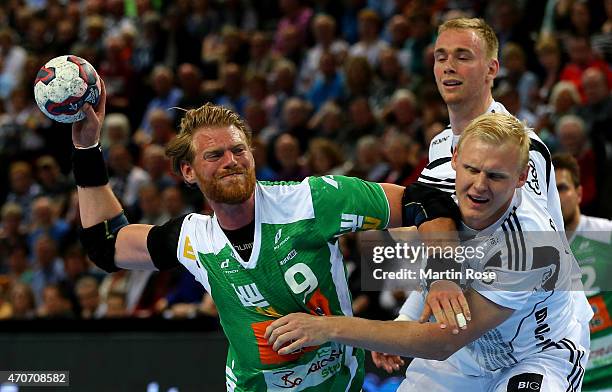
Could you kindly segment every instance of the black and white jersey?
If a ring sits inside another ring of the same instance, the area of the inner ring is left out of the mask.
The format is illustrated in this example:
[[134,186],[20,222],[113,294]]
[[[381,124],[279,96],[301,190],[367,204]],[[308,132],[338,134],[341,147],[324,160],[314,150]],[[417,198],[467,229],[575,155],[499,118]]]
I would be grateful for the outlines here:
[[[571,289],[572,253],[566,252],[556,231],[550,227],[549,221],[551,217],[547,211],[537,206],[531,198],[521,197],[526,193],[524,189],[518,189],[508,209],[496,223],[479,232],[463,227],[461,231],[475,237],[469,242],[480,247],[479,255],[464,263],[464,275],[469,276],[465,271],[472,270],[471,274],[487,272],[489,277],[483,279],[473,278],[467,285],[489,300],[501,306],[515,310],[513,314],[505,321],[456,353],[448,359],[466,374],[476,375],[514,365],[531,355],[555,345],[564,339],[573,328],[580,328],[580,321],[574,311],[575,305]],[[490,278],[490,272],[495,273],[495,278]]]
[[[549,212],[550,218],[548,223],[551,228],[560,232],[565,251],[570,249],[564,233],[564,226],[559,197],[550,153],[547,147],[535,133],[530,130],[529,135],[531,142],[529,154],[529,167],[528,178],[522,189],[522,197],[530,199],[532,203]],[[455,185],[456,173],[451,165],[452,153],[459,140],[460,136],[453,133],[450,124],[446,129],[432,139],[429,151],[429,162],[420,175],[418,182],[429,185],[450,193],[455,193]],[[572,272],[576,300],[581,303],[577,311],[581,314],[583,319],[587,320],[591,318],[593,314],[591,309],[582,290],[582,285],[580,280],[581,272],[578,263],[574,261]],[[493,101],[486,113],[502,113],[509,114],[505,107],[500,103]]]

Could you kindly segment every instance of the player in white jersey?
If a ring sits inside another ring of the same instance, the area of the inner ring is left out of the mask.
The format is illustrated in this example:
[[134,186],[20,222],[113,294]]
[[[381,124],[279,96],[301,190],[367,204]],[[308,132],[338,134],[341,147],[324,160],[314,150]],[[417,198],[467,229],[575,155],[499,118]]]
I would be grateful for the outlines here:
[[612,321],[610,317],[612,310],[612,269],[610,268],[612,248],[612,220],[588,216],[581,214],[580,206],[582,195],[582,188],[580,184],[580,171],[577,161],[569,154],[555,154],[553,158],[556,180],[560,196],[565,228],[572,251],[579,263],[582,270],[582,280],[590,303],[595,314],[590,324],[591,340],[591,355],[587,365],[584,380],[584,390],[595,391],[611,390],[612,386]]
[[[492,28],[480,19],[457,18],[446,22],[439,27],[434,50],[434,73],[438,89],[448,107],[450,124],[445,130],[432,139],[429,152],[429,163],[419,177],[418,182],[453,194],[456,174],[451,165],[452,153],[458,142],[465,126],[474,118],[484,113],[508,113],[502,104],[494,101],[491,92],[493,81],[499,69],[499,63],[497,59],[498,41]],[[563,220],[549,151],[536,134],[529,130],[531,141],[529,155],[529,176],[524,186],[523,197],[532,199],[534,203],[549,211],[551,217],[550,226],[558,230],[563,231]],[[426,315],[433,309],[437,320],[455,327],[456,323],[449,314],[455,313],[459,314],[461,294],[457,287],[442,283],[423,303],[420,295],[408,299],[408,305],[416,305],[420,308],[426,308]],[[592,316],[592,312],[581,289],[579,267],[574,261],[573,274],[575,289],[575,301],[581,303],[577,310],[584,320],[589,320]],[[374,362],[378,365],[391,369],[390,364],[399,362],[399,358],[389,358],[373,353]],[[440,225],[440,231],[450,230],[448,225]],[[443,305],[450,302],[455,310],[450,310]],[[567,242],[564,246],[569,249]]]
[[[589,351],[588,335],[583,332],[589,325],[575,313],[576,305],[570,290],[573,257],[566,252],[559,233],[550,226],[550,213],[531,198],[525,197],[524,184],[527,180],[529,139],[522,124],[512,116],[501,114],[486,114],[477,118],[467,128],[453,155],[452,165],[457,172],[455,187],[463,224],[460,232],[474,238],[475,243],[483,247],[483,254],[468,261],[463,271],[495,272],[495,278],[472,279],[465,293],[473,316],[470,328],[455,335],[447,331],[425,329],[424,324],[410,321],[386,322],[340,317],[321,317],[293,314],[273,322],[266,332],[274,349],[282,353],[331,341],[417,358],[408,367],[406,379],[399,390],[410,391],[579,391]],[[418,344],[427,340],[439,353],[435,355],[421,349]]]

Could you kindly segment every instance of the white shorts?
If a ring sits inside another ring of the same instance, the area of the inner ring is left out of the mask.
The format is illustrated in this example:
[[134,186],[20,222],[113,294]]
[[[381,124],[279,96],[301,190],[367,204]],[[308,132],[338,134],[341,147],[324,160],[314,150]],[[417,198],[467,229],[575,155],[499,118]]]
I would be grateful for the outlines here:
[[584,370],[587,364],[590,344],[587,326],[580,335],[573,338],[580,343],[573,342],[568,339],[562,339],[556,347],[552,347],[522,360],[514,366],[487,373],[482,376],[465,375],[448,361],[439,361],[419,359],[413,359],[406,372],[406,378],[399,387],[397,391],[407,392],[411,391],[444,392],[466,391],[479,392],[580,392]]

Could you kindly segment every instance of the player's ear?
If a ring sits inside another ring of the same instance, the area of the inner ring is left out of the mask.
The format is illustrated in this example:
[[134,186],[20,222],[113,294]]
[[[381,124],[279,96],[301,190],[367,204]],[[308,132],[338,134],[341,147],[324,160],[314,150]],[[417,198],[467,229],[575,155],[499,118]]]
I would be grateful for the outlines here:
[[498,59],[493,58],[489,60],[486,79],[492,83],[499,71],[500,66],[499,63]]
[[455,148],[453,152],[453,153],[451,161],[451,165],[454,171],[456,171],[457,162],[456,164],[457,156],[457,148]]
[[525,167],[521,172],[519,176],[519,180],[517,186],[517,188],[521,188],[526,182],[528,177],[529,165],[525,165]]
[[188,162],[184,161],[183,160],[180,167],[182,176],[183,176],[185,182],[189,185],[195,185],[197,179],[194,172],[193,168]]

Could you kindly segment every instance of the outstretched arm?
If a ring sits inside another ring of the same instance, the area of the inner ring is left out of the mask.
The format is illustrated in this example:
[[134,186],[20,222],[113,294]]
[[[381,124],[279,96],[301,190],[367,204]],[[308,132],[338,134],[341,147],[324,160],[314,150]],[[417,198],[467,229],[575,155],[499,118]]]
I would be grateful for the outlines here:
[[331,341],[375,351],[405,356],[439,360],[444,360],[461,348],[478,338],[510,317],[514,310],[497,305],[471,289],[466,294],[474,319],[469,329],[457,335],[439,328],[438,324],[406,321],[380,321],[338,316],[313,316],[302,313],[294,313],[276,320],[267,328],[265,336],[276,351],[284,355],[308,346],[314,346]]
[[108,271],[116,270],[116,267],[128,269],[157,269],[151,260],[147,247],[147,236],[152,226],[142,225],[125,225],[125,221],[116,218],[122,216],[122,207],[119,201],[113,193],[109,184],[101,151],[98,146],[105,113],[106,96],[104,83],[101,79],[101,91],[99,103],[95,109],[87,103],[82,109],[87,116],[84,120],[74,123],[72,127],[72,138],[75,149],[73,157],[73,168],[77,184],[81,222],[84,229],[81,237],[90,257],[100,267]]

